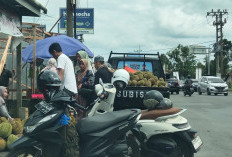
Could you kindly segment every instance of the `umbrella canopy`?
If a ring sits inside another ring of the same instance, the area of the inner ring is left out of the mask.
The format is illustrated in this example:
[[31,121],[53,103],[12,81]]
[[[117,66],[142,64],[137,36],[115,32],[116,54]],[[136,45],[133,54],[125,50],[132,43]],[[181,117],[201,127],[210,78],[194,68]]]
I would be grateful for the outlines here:
[[[75,56],[77,52],[81,50],[85,50],[90,57],[93,57],[94,55],[85,45],[78,40],[67,36],[65,35],[60,35],[56,36],[50,37],[40,40],[39,39],[36,43],[36,58],[48,59],[52,57],[50,53],[49,52],[49,48],[51,44],[55,42],[59,43],[62,49],[62,52],[68,56]],[[24,49],[22,53],[22,58],[23,62],[29,62],[33,61],[33,44],[31,44]]]

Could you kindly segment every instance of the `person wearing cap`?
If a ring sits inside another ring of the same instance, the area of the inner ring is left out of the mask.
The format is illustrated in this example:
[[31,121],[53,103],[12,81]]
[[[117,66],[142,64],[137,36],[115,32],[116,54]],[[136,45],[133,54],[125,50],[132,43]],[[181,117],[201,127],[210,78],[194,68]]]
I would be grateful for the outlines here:
[[103,82],[104,83],[111,83],[111,79],[113,75],[112,71],[110,71],[106,65],[104,63],[104,57],[103,57],[99,55],[95,57],[94,60],[94,65],[96,69],[97,70],[95,74],[95,78],[94,85],[99,84],[99,81],[100,77]]

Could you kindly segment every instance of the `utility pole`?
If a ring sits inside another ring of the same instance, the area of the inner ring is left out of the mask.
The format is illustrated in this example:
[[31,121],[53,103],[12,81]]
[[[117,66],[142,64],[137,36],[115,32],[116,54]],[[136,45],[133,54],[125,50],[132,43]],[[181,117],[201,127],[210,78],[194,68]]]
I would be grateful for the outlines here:
[[67,31],[67,36],[72,37],[73,37],[73,0],[66,0],[66,4],[67,18],[67,29],[66,27]]
[[76,16],[77,18],[76,13],[76,0],[74,0],[73,9],[74,7],[74,38],[77,39],[76,30]]
[[219,76],[222,74],[223,70],[223,58],[224,60],[223,51],[223,34],[222,30],[225,23],[226,23],[226,18],[223,22],[223,19],[222,21],[223,15],[228,14],[227,10],[226,9],[221,11],[219,8],[217,11],[214,11],[213,8],[211,12],[207,12],[207,16],[209,16],[216,17],[216,21],[213,22],[213,25],[216,26],[216,50],[215,54],[216,60],[216,75]]

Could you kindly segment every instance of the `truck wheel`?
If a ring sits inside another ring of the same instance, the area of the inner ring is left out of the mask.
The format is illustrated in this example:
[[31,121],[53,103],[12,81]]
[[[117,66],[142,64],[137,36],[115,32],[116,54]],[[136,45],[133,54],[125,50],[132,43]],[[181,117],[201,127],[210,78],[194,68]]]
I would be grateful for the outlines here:
[[207,95],[211,95],[211,91],[210,93],[209,89],[207,89]]
[[219,95],[216,93],[214,93],[214,95]]
[[173,94],[173,92],[170,93]]
[[179,94],[179,91],[176,91],[176,94]]
[[228,93],[224,93],[224,96],[228,96]]

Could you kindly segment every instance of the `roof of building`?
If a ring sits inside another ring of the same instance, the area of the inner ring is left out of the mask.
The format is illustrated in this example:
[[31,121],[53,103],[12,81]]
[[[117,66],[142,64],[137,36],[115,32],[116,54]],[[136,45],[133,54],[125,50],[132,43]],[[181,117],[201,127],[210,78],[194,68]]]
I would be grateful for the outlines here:
[[40,16],[40,12],[42,9],[45,14],[47,13],[47,9],[45,7],[35,0],[0,0],[1,7],[2,6],[8,8],[9,8],[10,11],[13,11],[17,13],[18,15],[23,16]]

